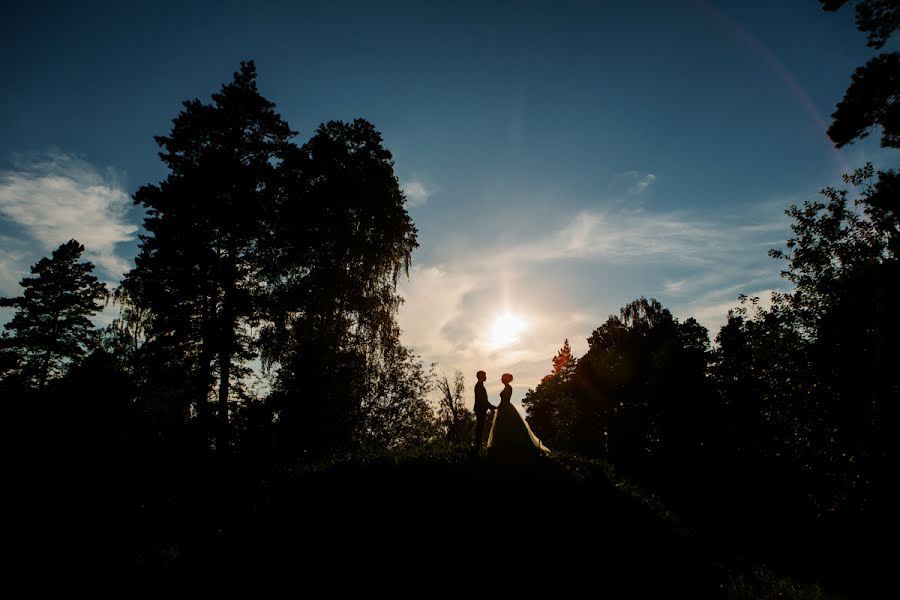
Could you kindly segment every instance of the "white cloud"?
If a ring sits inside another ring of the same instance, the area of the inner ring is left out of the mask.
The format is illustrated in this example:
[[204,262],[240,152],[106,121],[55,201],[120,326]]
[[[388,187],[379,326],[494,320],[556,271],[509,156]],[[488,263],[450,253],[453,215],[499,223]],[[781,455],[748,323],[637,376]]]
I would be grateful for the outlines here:
[[437,191],[436,187],[427,185],[423,182],[415,178],[406,181],[401,184],[401,189],[406,197],[407,201],[407,206],[411,208],[425,205],[433,194]]
[[400,312],[400,325],[405,337],[419,353],[444,354],[451,351],[449,341],[440,334],[449,322],[460,315],[462,310],[462,299],[474,286],[474,276],[459,270],[449,271],[438,264],[426,267],[416,266],[411,270],[410,279],[401,282],[399,291],[405,300]]
[[0,247],[4,248],[0,255],[0,296],[6,296],[11,297],[19,295],[19,281],[30,273],[27,264],[28,253],[20,241],[8,236],[0,235]]
[[[566,337],[579,357],[587,350],[586,337],[624,304],[640,295],[656,298],[682,320],[692,316],[708,328],[713,339],[742,292],[767,299],[771,289],[785,289],[779,274],[781,266],[768,257],[767,250],[789,235],[789,223],[780,206],[759,205],[740,215],[658,213],[645,210],[596,210],[579,212],[557,222],[554,228],[546,219],[537,231],[517,227],[507,235],[486,242],[476,230],[468,234],[479,238],[461,237],[431,249],[431,264],[416,267],[401,289],[408,302],[399,311],[404,342],[414,347],[427,362],[436,361],[448,375],[458,368],[464,373],[470,391],[475,371],[483,369],[489,372],[488,389],[493,399],[500,390],[499,375],[506,370],[515,374],[513,401],[518,401],[549,372],[551,359]],[[499,349],[492,348],[487,337],[495,317],[506,310],[527,320],[526,332],[514,343]],[[628,290],[608,288],[622,285],[623,277]]]
[[643,173],[639,171],[632,170],[623,173],[620,175],[632,181],[628,189],[628,193],[632,195],[638,195],[645,191],[649,186],[655,182],[656,176],[651,173]]
[[[90,164],[74,156],[62,153],[49,154],[17,159],[12,170],[0,172],[0,216],[18,225],[27,238],[39,246],[32,252],[22,254],[19,258],[28,260],[32,264],[69,239],[75,239],[85,246],[85,258],[95,263],[110,280],[117,281],[130,268],[128,262],[116,253],[116,244],[133,240],[138,227],[126,221],[126,209],[132,203],[112,172],[102,172]],[[19,265],[19,271],[27,271],[28,265]],[[16,269],[11,265],[3,264],[2,269]]]
[[[571,260],[582,260],[610,262],[629,262],[652,259],[681,264],[704,265],[720,262],[723,253],[746,252],[750,245],[763,245],[761,241],[755,239],[759,233],[765,233],[772,239],[774,227],[769,223],[760,231],[755,227],[736,219],[737,222],[704,220],[677,213],[654,213],[643,210],[584,211],[576,215],[561,229],[513,246],[499,256],[502,263]],[[786,222],[781,221],[781,230],[787,231]]]

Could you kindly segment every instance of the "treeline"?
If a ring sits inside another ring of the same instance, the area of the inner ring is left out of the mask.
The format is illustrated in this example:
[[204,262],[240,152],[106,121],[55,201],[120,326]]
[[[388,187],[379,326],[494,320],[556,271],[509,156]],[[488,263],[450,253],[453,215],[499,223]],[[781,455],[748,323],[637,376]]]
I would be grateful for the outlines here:
[[[744,296],[714,338],[692,318],[680,321],[655,300],[642,298],[630,303],[592,332],[585,356],[573,357],[567,340],[553,361],[552,372],[522,400],[534,431],[553,448],[607,459],[627,477],[659,492],[671,506],[732,546],[738,556],[774,558],[793,571],[809,569],[851,591],[866,590],[871,598],[889,590],[890,558],[881,551],[900,535],[894,479],[900,459],[900,368],[900,255],[900,175],[894,170],[877,171],[869,164],[843,177],[847,189],[824,188],[820,199],[789,207],[793,234],[783,247],[769,252],[785,265],[782,274],[792,286],[791,292],[774,294],[769,304]],[[836,107],[828,134],[838,148],[881,130],[881,147],[897,148],[900,131],[896,102],[900,89],[900,53],[881,53],[855,71],[842,101]],[[856,22],[873,49],[880,50],[900,24],[900,2],[863,0],[856,2]],[[825,10],[838,10],[847,0],[820,0]]]
[[[79,452],[108,457],[206,454],[312,459],[355,448],[420,443],[440,435],[441,424],[427,398],[436,380],[433,372],[400,343],[396,315],[401,300],[396,289],[399,276],[407,271],[417,236],[381,135],[366,120],[324,123],[304,145],[293,143],[295,133],[257,89],[254,63],[248,61],[209,102],[186,101],[168,136],[155,137],[169,174],[162,183],[140,187],[133,200],[147,212],[135,265],[114,291],[97,281],[78,241],[71,240],[34,266],[20,297],[1,300],[16,311],[0,341],[0,363],[7,429],[3,438],[15,449],[23,436],[64,456]],[[118,317],[105,330],[95,330],[89,319],[109,302],[118,307]]]

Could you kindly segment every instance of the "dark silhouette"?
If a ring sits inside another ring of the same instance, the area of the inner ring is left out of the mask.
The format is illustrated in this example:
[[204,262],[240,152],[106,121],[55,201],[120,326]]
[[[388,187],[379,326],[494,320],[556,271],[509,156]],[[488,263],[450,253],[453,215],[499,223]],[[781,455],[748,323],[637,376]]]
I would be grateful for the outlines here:
[[263,257],[258,249],[269,232],[269,224],[279,190],[280,170],[294,146],[289,141],[296,134],[257,90],[255,64],[243,61],[233,80],[212,96],[212,105],[197,100],[185,101],[169,135],[154,137],[162,150],[160,157],[169,169],[168,178],[158,185],[145,185],[134,195],[134,202],[149,210],[135,267],[121,284],[130,301],[146,311],[146,351],[157,356],[151,360],[170,362],[175,368],[159,374],[165,379],[146,382],[151,385],[179,386],[181,398],[170,410],[186,415],[196,410],[198,428],[205,439],[212,411],[208,398],[216,394],[215,448],[220,454],[228,449],[229,417],[234,399],[233,388],[248,374],[246,363],[255,355],[245,329],[260,318],[261,309],[257,294]]
[[401,300],[397,292],[398,277],[408,271],[417,233],[405,207],[405,199],[395,175],[391,153],[383,146],[380,134],[369,121],[357,119],[350,123],[332,121],[320,126],[313,137],[284,163],[284,195],[276,206],[271,238],[264,251],[269,258],[261,278],[270,292],[264,300],[265,318],[259,339],[262,363],[274,367],[276,377],[270,403],[272,413],[278,415],[277,434],[282,452],[310,457],[352,448],[369,431],[385,427],[389,416],[400,416],[412,404],[421,409],[427,402],[421,392],[430,385],[421,366],[400,342],[396,316]]
[[477,371],[476,376],[477,382],[474,387],[474,412],[476,421],[475,432],[474,445],[476,449],[480,449],[484,443],[484,428],[488,410],[494,411],[497,407],[491,404],[488,399],[487,393],[484,387],[484,381],[486,381],[486,375],[485,371]]
[[463,373],[457,370],[454,374],[454,380],[452,385],[446,376],[441,377],[437,382],[437,389],[439,393],[439,405],[437,415],[446,433],[446,438],[452,444],[465,444],[472,438],[472,431],[475,426],[473,419],[473,413],[466,408],[464,399],[465,391],[465,381]]
[[[271,451],[317,457],[380,435],[395,417],[407,421],[395,433],[405,439],[425,406],[426,373],[417,358],[400,344],[396,315],[401,300],[395,291],[399,275],[407,270],[417,238],[388,153],[374,127],[364,120],[328,122],[301,148],[291,141],[296,134],[257,89],[255,65],[250,60],[205,104],[193,99],[175,119],[170,135],[156,138],[171,174],[160,184],[141,187],[134,200],[148,209],[141,250],[118,295],[127,327],[143,336],[136,353],[145,401],[169,428],[190,428],[201,449],[213,445],[220,455],[236,443],[231,432],[242,427],[271,429]],[[249,362],[256,357],[273,374],[274,386],[263,407],[247,410]],[[230,423],[241,412],[242,423]]]
[[[879,49],[883,47],[889,38],[900,26],[900,4],[895,0],[855,0],[856,20],[857,28],[862,32],[867,34],[868,41],[867,45],[872,48]],[[830,12],[836,11],[851,0],[820,0],[823,9]]]
[[[900,55],[896,51],[877,55],[855,71],[844,97],[832,115],[833,121],[827,132],[838,148],[868,136],[871,129],[881,126],[882,132],[881,147],[900,147],[900,114],[897,110],[895,99],[900,91]],[[855,3],[857,29],[867,35],[867,45],[876,50],[882,49],[894,32],[900,29],[900,4],[895,0],[860,0]],[[820,0],[823,9],[834,13],[850,0]]]
[[32,277],[24,278],[20,284],[24,289],[23,296],[14,298],[0,298],[0,307],[10,307],[16,310],[14,316],[3,328],[15,334],[12,338],[5,334],[0,340],[9,362],[4,368],[6,376],[20,378],[28,385],[42,390],[49,380],[62,377],[70,365],[79,363],[89,350],[96,346],[98,337],[89,318],[104,308],[108,296],[107,287],[92,274],[95,265],[87,261],[79,262],[85,247],[73,239],[53,250],[52,258],[43,258],[31,268]]
[[[838,148],[867,137],[873,129],[881,128],[880,146],[887,148],[900,148],[900,111],[896,100],[900,93],[900,53],[895,51],[878,54],[856,70],[842,100],[837,105],[827,134]],[[895,258],[900,250],[900,234],[900,206],[897,199],[900,195],[900,175],[893,169],[877,172],[877,180],[866,196],[866,212],[877,221],[881,221],[880,228],[890,235],[889,248]],[[861,0],[855,3],[857,29],[867,34],[869,47],[878,50],[882,49],[894,32],[900,29],[900,3],[895,0]],[[837,11],[849,0],[819,0],[826,11]],[[864,179],[872,179],[870,173]]]
[[575,408],[570,395],[568,386],[575,372],[577,361],[573,356],[568,339],[565,339],[563,345],[552,360],[552,371],[543,378],[536,390],[529,389],[522,401],[530,426],[541,439],[554,446],[560,443],[564,446],[568,445],[570,434],[576,419]]
[[504,387],[500,394],[501,400],[495,412],[494,417],[487,444],[489,456],[495,459],[514,461],[525,460],[540,456],[544,453],[549,453],[549,449],[534,434],[511,402],[513,374],[505,373],[500,377]]

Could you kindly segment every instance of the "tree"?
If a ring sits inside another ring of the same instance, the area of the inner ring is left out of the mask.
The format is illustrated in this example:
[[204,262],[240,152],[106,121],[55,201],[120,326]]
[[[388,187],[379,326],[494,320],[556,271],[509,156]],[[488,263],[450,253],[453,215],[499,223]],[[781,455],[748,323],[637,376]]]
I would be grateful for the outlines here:
[[[832,123],[827,133],[838,148],[866,137],[873,128],[880,127],[882,131],[881,147],[900,147],[900,54],[893,52],[879,54],[857,69],[852,76],[851,83],[832,115]],[[900,28],[900,2],[896,0],[860,0],[856,3],[856,22],[858,29],[868,35],[868,45],[875,49],[882,49],[892,34]],[[888,220],[895,230],[900,224],[900,206],[897,199],[900,195],[900,176],[893,170],[878,172],[878,180],[868,198],[869,209],[884,219]],[[835,12],[849,0],[819,0],[825,10]]]
[[78,262],[85,248],[75,240],[69,240],[52,252],[51,258],[43,258],[31,268],[32,277],[26,277],[19,284],[25,289],[21,297],[0,299],[0,306],[16,309],[13,319],[5,325],[5,329],[15,335],[3,337],[3,345],[14,352],[18,360],[17,368],[27,382],[42,390],[48,381],[62,376],[70,365],[76,364],[96,345],[98,333],[89,318],[104,308],[108,293],[105,285],[92,275],[94,265],[88,261]]
[[838,148],[868,136],[870,129],[880,125],[882,133],[881,143],[883,147],[900,147],[900,110],[897,106],[897,100],[900,95],[900,53],[885,53],[871,59],[863,66],[856,69],[844,97],[832,115],[833,121],[828,130],[828,134]]
[[383,147],[381,135],[364,119],[347,123],[334,121],[321,125],[314,136],[284,163],[283,192],[275,208],[277,215],[266,250],[268,259],[262,276],[267,297],[267,315],[259,340],[265,367],[275,371],[273,400],[283,438],[302,445],[302,453],[319,453],[353,444],[366,420],[365,407],[378,405],[371,400],[386,372],[417,368],[398,350],[400,333],[395,317],[402,300],[395,289],[401,273],[408,273],[412,250],[417,246],[416,230],[405,208],[405,199],[393,170],[392,154]]
[[706,374],[709,357],[708,332],[693,319],[680,322],[656,300],[642,297],[623,307],[618,317],[612,316],[590,336],[588,353],[579,360],[576,370],[574,398],[588,420],[580,426],[586,434],[595,438],[594,447],[606,443],[609,459],[645,478],[655,469],[663,480],[671,477],[674,469],[685,461],[693,462],[709,440],[711,427],[710,392]]
[[439,419],[446,433],[446,439],[452,443],[459,444],[467,443],[473,438],[475,422],[473,413],[465,407],[465,379],[463,373],[455,370],[452,387],[446,375],[438,380],[437,386],[439,406],[438,413]]
[[[826,203],[804,203],[802,210],[792,206],[788,213],[795,218],[795,237],[788,242],[788,254],[776,251],[772,255],[789,261],[787,277],[796,283],[795,293],[782,299],[785,305],[795,311],[815,344],[816,359],[827,388],[823,426],[837,442],[837,454],[845,465],[842,490],[885,487],[889,479],[887,465],[898,456],[893,432],[897,418],[896,400],[900,385],[894,368],[900,348],[897,319],[892,308],[897,302],[900,241],[900,174],[893,170],[875,172],[870,163],[843,178],[859,193],[850,206],[846,190],[825,189]],[[866,137],[874,126],[882,129],[881,147],[900,148],[900,53],[882,53],[856,70],[843,100],[838,105],[828,133],[838,147]],[[896,0],[861,0],[856,3],[856,28],[867,34],[869,47],[880,50],[900,27],[900,3]],[[821,0],[824,9],[833,12],[849,2],[844,0]],[[841,348],[846,359],[836,359],[835,348]],[[839,495],[842,501],[848,495],[843,491]],[[861,207],[866,215],[857,214]]]
[[[900,94],[900,54],[893,52],[878,55],[856,70],[843,99],[837,106],[828,134],[838,147],[866,137],[871,128],[879,125],[882,129],[882,147],[895,147],[900,146],[900,114],[897,107],[897,99]],[[877,50],[882,48],[891,36],[900,26],[900,3],[896,0],[860,0],[856,3],[856,25],[860,31],[867,34],[869,47]],[[849,0],[819,0],[825,11],[834,12],[846,4]]]
[[552,360],[552,371],[541,380],[536,389],[529,389],[522,401],[529,424],[538,437],[545,441],[552,447],[560,446],[565,447],[574,417],[569,385],[576,369],[576,360],[573,356],[569,342],[566,338],[564,343]]
[[898,287],[897,226],[871,203],[879,193],[877,184],[870,183],[875,174],[871,164],[843,178],[860,193],[852,201],[848,191],[828,188],[822,192],[828,202],[805,202],[802,207],[792,206],[786,211],[794,220],[792,237],[787,241],[785,250],[772,250],[769,254],[788,263],[783,275],[795,285],[792,293],[774,296],[774,309],[787,317],[804,342],[796,344],[798,353],[807,353],[815,374],[805,389],[816,389],[815,402],[811,404],[797,395],[792,404],[805,407],[806,428],[817,438],[816,446],[822,454],[818,472],[823,479],[842,482],[834,489],[828,490],[836,499],[826,505],[825,511],[844,503],[849,493],[869,495],[873,479],[883,486],[887,462],[898,455],[892,439],[897,416],[895,402],[900,382],[892,366],[900,353],[900,336],[894,306],[900,293]]
[[[881,49],[893,32],[900,28],[900,4],[895,0],[855,0],[856,10],[856,23],[859,30],[867,34],[869,46],[875,49]],[[834,12],[852,0],[819,0],[825,11]]]
[[[254,355],[248,330],[259,319],[258,276],[261,267],[260,242],[271,226],[273,206],[281,189],[279,167],[294,147],[289,141],[295,134],[257,89],[254,62],[242,62],[232,81],[213,94],[211,105],[198,100],[184,101],[184,109],[174,120],[171,135],[154,137],[162,149],[160,156],[170,173],[160,185],[144,185],[133,198],[148,210],[135,269],[126,276],[123,286],[133,304],[149,314],[147,357],[162,369],[156,373],[160,382],[179,388],[185,402],[195,407],[204,435],[209,412],[208,397],[215,391],[217,398],[217,451],[226,449],[230,400],[241,392],[240,383],[248,371],[246,364]],[[188,405],[175,409],[186,416]]]
[[570,379],[575,367],[575,362],[568,339],[566,338],[563,345],[554,357],[552,362],[553,364],[553,369],[550,376],[558,376],[564,383]]

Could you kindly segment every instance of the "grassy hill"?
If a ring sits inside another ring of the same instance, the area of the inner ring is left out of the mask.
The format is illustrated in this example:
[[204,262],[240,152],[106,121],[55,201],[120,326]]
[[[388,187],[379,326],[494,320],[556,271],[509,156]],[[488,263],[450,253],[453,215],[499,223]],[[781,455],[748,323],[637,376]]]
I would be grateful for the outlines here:
[[445,451],[356,457],[305,467],[264,470],[246,465],[174,462],[131,478],[84,478],[73,472],[32,486],[33,493],[11,508],[18,567],[56,570],[63,566],[86,578],[113,574],[156,583],[172,578],[214,582],[285,582],[298,592],[328,589],[335,596],[376,592],[403,596],[548,597],[687,597],[696,598],[821,597],[817,587],[800,587],[767,573],[732,565],[687,529],[653,497],[616,478],[607,464],[561,455],[527,464],[498,463],[464,451]]

